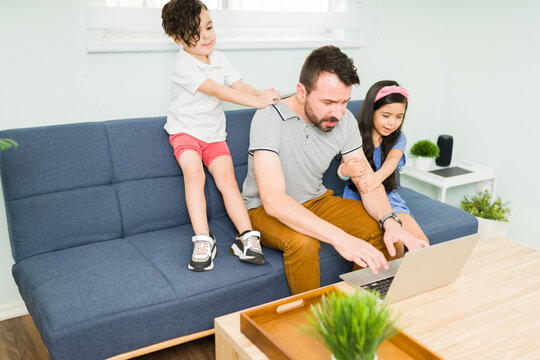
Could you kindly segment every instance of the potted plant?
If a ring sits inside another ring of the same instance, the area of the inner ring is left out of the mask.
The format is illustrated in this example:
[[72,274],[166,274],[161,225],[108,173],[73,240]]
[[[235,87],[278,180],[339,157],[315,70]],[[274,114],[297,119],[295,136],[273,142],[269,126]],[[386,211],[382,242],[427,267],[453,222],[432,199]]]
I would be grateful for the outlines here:
[[369,360],[376,359],[376,350],[380,344],[400,331],[394,326],[397,318],[393,316],[392,310],[388,304],[382,303],[376,293],[368,291],[357,291],[350,295],[346,295],[338,291],[334,291],[327,296],[323,296],[322,301],[311,306],[313,317],[308,318],[310,325],[307,332],[330,349],[334,358],[338,360]]
[[477,217],[479,224],[478,231],[481,235],[482,239],[490,238],[496,236],[507,236],[510,225],[510,207],[508,206],[509,202],[503,203],[500,197],[493,201],[489,193],[486,189],[484,192],[479,192],[471,197],[465,196],[461,203],[461,208],[466,211]]
[[11,139],[7,138],[0,138],[0,151],[3,151],[12,147],[16,148],[18,147],[18,143],[15,141]]
[[432,166],[433,160],[439,156],[439,149],[437,145],[432,142],[428,140],[420,140],[414,144],[411,148],[410,152],[415,158],[415,167],[421,170],[428,170]]

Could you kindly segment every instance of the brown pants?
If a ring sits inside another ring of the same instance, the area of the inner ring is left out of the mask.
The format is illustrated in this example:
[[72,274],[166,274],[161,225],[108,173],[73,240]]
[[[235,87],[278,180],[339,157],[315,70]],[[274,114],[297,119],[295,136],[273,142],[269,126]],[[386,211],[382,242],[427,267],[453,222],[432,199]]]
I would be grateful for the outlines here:
[[[320,287],[320,276],[319,259],[320,241],[316,239],[299,233],[291,229],[273,217],[267,215],[262,206],[248,211],[253,228],[261,232],[261,243],[267,247],[283,251],[285,272],[292,295]],[[340,228],[347,233],[368,242],[378,249],[382,251],[387,259],[391,259],[383,242],[383,235],[377,223],[365,210],[361,201],[346,199],[334,196],[332,191],[328,190],[324,195],[301,204],[319,217]]]

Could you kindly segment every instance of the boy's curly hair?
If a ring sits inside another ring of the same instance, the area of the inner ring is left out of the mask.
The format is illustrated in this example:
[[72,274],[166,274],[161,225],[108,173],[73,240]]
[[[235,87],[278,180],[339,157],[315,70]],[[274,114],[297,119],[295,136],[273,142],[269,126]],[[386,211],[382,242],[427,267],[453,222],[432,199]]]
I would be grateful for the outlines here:
[[202,9],[208,10],[206,6],[201,0],[172,0],[163,6],[162,13],[162,26],[166,34],[172,37],[180,40],[185,44],[189,46],[194,46],[200,39],[199,29],[200,23],[200,16]]

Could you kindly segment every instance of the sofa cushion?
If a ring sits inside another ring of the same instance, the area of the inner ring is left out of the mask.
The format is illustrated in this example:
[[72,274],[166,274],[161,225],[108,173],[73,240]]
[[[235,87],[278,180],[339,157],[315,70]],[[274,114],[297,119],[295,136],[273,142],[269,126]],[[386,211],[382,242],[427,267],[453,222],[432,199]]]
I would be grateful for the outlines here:
[[100,186],[60,191],[13,200],[5,200],[8,217],[15,219],[10,225],[10,233],[12,244],[12,253],[16,262],[35,255],[100,241],[114,239],[122,235],[122,229],[119,210],[115,191],[111,185]]
[[119,205],[121,211],[124,236],[130,236],[135,234],[158,230],[166,228],[173,227],[189,223],[189,216],[185,202],[183,177],[179,176],[172,177],[162,177],[129,181],[116,184]]
[[218,253],[215,270],[208,273],[198,273],[187,270],[187,263],[192,251],[192,230],[190,225],[139,234],[130,237],[81,246],[31,257],[17,263],[12,271],[31,314],[40,314],[35,319],[53,359],[72,359],[82,355],[85,359],[99,359],[169,339],[212,328],[214,317],[290,295],[283,269],[281,252],[264,248],[267,263],[261,267],[242,262],[227,252],[236,232],[228,217],[210,222],[210,227],[218,239]]
[[[175,301],[168,301],[138,308],[134,310],[118,312],[105,317],[99,317],[54,331],[47,330],[45,335],[51,338],[47,341],[52,359],[59,360],[84,359],[88,360],[101,359],[193,333],[213,328],[213,318],[289,295],[285,275],[279,271],[272,271],[266,275],[254,277],[248,282],[244,281],[233,283],[229,286],[220,286],[217,282],[213,283],[215,288],[211,290],[197,295],[182,297]],[[206,273],[205,281],[214,282],[215,277],[213,273]],[[184,276],[183,272],[178,276]]]
[[2,131],[0,137],[16,138],[20,145],[16,151],[2,152],[1,172],[13,257],[17,261],[39,254],[93,242],[113,239],[121,236],[122,226],[115,191],[111,186],[112,168],[106,132],[102,123],[77,124]]
[[251,121],[256,109],[245,109],[243,110],[226,111],[227,127],[227,137],[226,141],[230,151],[234,166],[247,164],[247,158],[249,143],[249,136]]
[[209,225],[211,231],[216,237],[217,256],[214,261],[217,271],[205,272],[196,272],[187,270],[187,264],[191,256],[193,247],[192,242],[193,233],[190,225],[156,232],[135,235],[126,239],[134,244],[145,257],[147,261],[154,265],[164,275],[179,299],[193,296],[224,287],[228,287],[238,283],[242,283],[257,277],[267,275],[274,270],[273,261],[282,261],[278,255],[268,251],[266,264],[260,266],[256,266],[242,262],[237,257],[230,255],[228,249],[234,239],[234,233],[226,233],[211,221]]
[[31,302],[26,304],[38,311],[44,317],[49,327],[54,331],[83,322],[124,311],[132,310],[159,303],[176,299],[174,291],[159,270],[146,260],[133,244],[123,239],[92,244],[39,255],[24,260],[16,264],[13,269],[13,274],[25,298]]
[[0,172],[2,176],[5,199],[11,200],[49,193],[109,184],[112,177],[112,167],[107,136],[103,123],[82,123],[76,124],[10,130],[0,131],[0,137],[16,139],[20,146],[15,151],[3,152],[1,156],[7,159],[1,163]]
[[114,173],[114,182],[121,182],[142,179],[177,176],[181,176],[181,171],[177,163],[168,140],[168,135],[164,129],[166,118],[162,117],[132,119],[108,121],[104,123],[107,133]]

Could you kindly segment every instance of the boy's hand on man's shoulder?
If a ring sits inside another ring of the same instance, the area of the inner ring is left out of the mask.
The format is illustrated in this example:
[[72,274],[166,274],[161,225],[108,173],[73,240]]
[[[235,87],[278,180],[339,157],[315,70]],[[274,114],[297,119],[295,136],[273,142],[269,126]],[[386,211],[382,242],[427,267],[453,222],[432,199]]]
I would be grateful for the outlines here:
[[265,106],[276,104],[276,100],[280,98],[280,92],[272,88],[270,89],[266,89],[261,91],[261,94],[257,97],[258,103],[257,108],[261,109],[267,107]]

